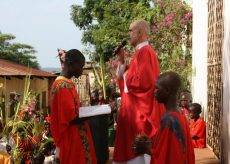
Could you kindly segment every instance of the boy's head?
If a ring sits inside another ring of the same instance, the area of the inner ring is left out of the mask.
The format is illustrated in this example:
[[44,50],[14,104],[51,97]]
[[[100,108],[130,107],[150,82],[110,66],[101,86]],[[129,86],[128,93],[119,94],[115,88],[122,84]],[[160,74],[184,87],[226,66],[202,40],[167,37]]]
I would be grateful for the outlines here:
[[191,120],[192,119],[197,119],[201,116],[199,116],[202,111],[201,109],[202,109],[200,104],[196,103],[192,103],[189,107],[189,112]]
[[64,68],[71,76],[75,76],[77,78],[81,75],[83,71],[83,67],[85,63],[85,58],[81,52],[79,50],[75,49],[70,49],[72,50],[67,51],[65,55]]
[[180,78],[178,74],[174,72],[166,72],[162,74],[160,74],[155,83],[155,91],[154,93],[156,98],[159,103],[163,103],[165,104],[168,100],[169,98],[176,97],[177,93],[178,90],[181,84],[181,82]]
[[183,89],[180,93],[179,98],[179,106],[182,107],[186,107],[188,110],[189,105],[192,101],[192,99],[191,92],[189,90],[185,89],[184,91]]

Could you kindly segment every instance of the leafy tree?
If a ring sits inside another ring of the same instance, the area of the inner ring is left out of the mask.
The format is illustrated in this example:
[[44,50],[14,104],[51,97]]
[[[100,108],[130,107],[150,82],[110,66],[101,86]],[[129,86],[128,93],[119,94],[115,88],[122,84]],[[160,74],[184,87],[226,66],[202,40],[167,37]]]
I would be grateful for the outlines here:
[[12,61],[17,63],[23,65],[39,69],[39,65],[36,59],[36,56],[34,56],[34,52],[35,54],[36,52],[32,46],[26,44],[18,43],[11,43],[12,40],[15,39],[15,36],[10,34],[2,34],[0,31],[0,59],[3,59]]
[[191,45],[192,21],[192,12],[190,7],[180,0],[154,0],[154,14],[152,16],[151,31],[152,29],[151,41],[158,53],[158,56],[161,68],[162,71],[166,71],[170,70],[178,72],[182,78],[184,87],[189,87],[189,76],[191,76],[192,66],[191,68],[192,60],[191,50],[192,44]]
[[[131,22],[136,19],[141,18],[150,22],[151,28],[151,33],[150,40],[157,52],[162,72],[163,71],[172,70],[178,72],[183,77],[184,85],[187,86],[188,80],[191,70],[191,42],[192,20],[191,8],[180,0],[96,0],[84,0],[84,6],[73,5],[72,8],[71,17],[76,26],[83,30],[84,30],[82,41],[85,45],[94,45],[95,50],[92,54],[92,60],[100,63],[103,54],[103,56],[105,63],[112,59],[112,53],[114,49],[114,45],[116,45],[124,39],[128,39],[128,29]],[[108,75],[108,80],[112,77]],[[109,71],[106,70],[107,76]],[[131,49],[127,46],[130,51]]]
[[88,44],[94,45],[95,51],[93,58],[99,61],[99,55],[104,55],[106,62],[110,58],[115,45],[122,40],[128,38],[128,28],[130,24],[134,19],[138,18],[144,18],[150,20],[151,18],[148,13],[151,13],[151,9],[149,6],[149,0],[96,0],[98,1],[92,0],[85,0],[84,2],[85,6],[84,7],[76,5],[72,5],[72,11],[71,13],[72,19],[77,26],[84,31],[82,42],[87,45]]

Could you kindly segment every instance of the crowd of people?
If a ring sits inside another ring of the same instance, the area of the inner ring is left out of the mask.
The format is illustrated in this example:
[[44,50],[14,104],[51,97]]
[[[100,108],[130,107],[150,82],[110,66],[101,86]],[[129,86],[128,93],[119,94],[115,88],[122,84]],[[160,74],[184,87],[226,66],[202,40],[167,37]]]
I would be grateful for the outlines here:
[[[155,51],[148,41],[148,37],[150,33],[150,28],[148,22],[142,19],[133,21],[129,28],[129,44],[134,47],[135,52],[129,64],[126,59],[126,52],[124,48],[120,48],[116,55],[116,59],[119,63],[117,73],[117,79],[120,90],[120,97],[121,103],[118,110],[114,102],[117,97],[110,93],[108,97],[104,98],[102,89],[92,91],[91,96],[91,105],[97,105],[110,104],[112,111],[112,115],[102,115],[80,118],[79,115],[80,102],[77,91],[74,84],[70,78],[74,76],[77,78],[82,74],[85,58],[79,50],[74,49],[59,52],[62,69],[60,74],[53,83],[51,91],[51,114],[46,129],[46,134],[53,137],[56,148],[57,155],[61,164],[105,164],[108,160],[109,156],[108,141],[108,130],[111,125],[115,125],[115,138],[113,158],[113,164],[168,164],[172,163],[191,164],[195,164],[194,148],[204,148],[206,145],[206,129],[205,122],[200,115],[202,111],[201,105],[197,103],[192,103],[192,97],[189,89],[181,90],[181,80],[179,75],[174,72],[170,72],[160,73],[160,67],[158,63],[157,55]],[[47,138],[44,134],[43,138]]]

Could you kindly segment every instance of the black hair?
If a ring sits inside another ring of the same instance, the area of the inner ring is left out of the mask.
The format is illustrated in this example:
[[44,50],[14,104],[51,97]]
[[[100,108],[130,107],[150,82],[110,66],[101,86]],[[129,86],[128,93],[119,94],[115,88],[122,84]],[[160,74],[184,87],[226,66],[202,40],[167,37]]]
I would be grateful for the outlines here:
[[193,103],[189,105],[189,108],[194,107],[192,108],[196,109],[196,112],[197,110],[200,114],[202,112],[202,108],[200,104],[198,103]]
[[76,62],[80,64],[85,62],[85,58],[84,56],[79,50],[75,49],[72,49],[66,52],[65,61],[67,63],[72,62]]
[[179,89],[181,85],[181,80],[179,75],[175,72],[170,71],[168,72],[167,72],[160,74],[157,80],[157,82],[161,82],[161,84],[164,84],[162,85],[170,89],[173,93],[177,93],[177,92]]
[[190,104],[192,101],[192,95],[190,90],[186,89],[181,89],[180,92],[178,99],[182,99],[181,98],[183,94],[187,94],[190,96],[188,97],[189,99]]

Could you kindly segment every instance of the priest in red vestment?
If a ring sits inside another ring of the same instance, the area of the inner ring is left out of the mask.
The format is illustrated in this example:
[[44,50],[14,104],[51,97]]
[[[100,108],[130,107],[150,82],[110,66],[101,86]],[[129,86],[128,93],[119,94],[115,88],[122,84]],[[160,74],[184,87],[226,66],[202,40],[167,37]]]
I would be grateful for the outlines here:
[[129,66],[126,65],[125,60],[125,53],[124,48],[120,50],[117,55],[118,60],[120,63],[118,67],[117,77],[121,92],[121,107],[119,111],[119,114],[117,126],[115,143],[114,156],[113,155],[114,164],[137,163],[144,163],[149,159],[144,159],[143,156],[138,157],[132,150],[132,144],[136,136],[140,134],[144,134],[150,137],[152,137],[155,133],[159,127],[160,121],[165,109],[164,109],[163,105],[158,104],[154,98],[154,83],[160,72],[158,61],[156,53],[153,49],[149,44],[148,39],[148,35],[150,31],[148,23],[144,20],[136,20],[130,25],[129,32],[130,44],[134,47],[136,51]]
[[160,124],[160,129],[153,138],[153,146],[151,162],[153,164],[195,164],[195,160],[194,151],[192,144],[188,123],[186,117],[182,114],[180,109],[177,108],[177,92],[180,86],[181,82],[179,75],[173,72],[167,72],[160,75],[157,80],[155,84],[155,97],[159,103],[164,103],[166,108],[166,113],[163,117]]
[[82,73],[83,68],[85,59],[81,52],[75,49],[73,49],[66,52],[64,60],[62,57],[64,67],[59,77],[55,81],[52,86],[51,93],[51,123],[50,121],[51,132],[54,139],[55,144],[60,150],[59,154],[60,162],[62,164],[86,164],[90,163],[93,164],[97,163],[96,160],[93,144],[88,124],[85,120],[78,117],[79,110],[80,104],[77,92],[73,83],[70,79],[72,76],[79,77]]
[[190,116],[190,131],[192,139],[193,147],[196,148],[205,148],[206,146],[206,124],[203,118],[201,116],[200,118],[201,109],[201,105],[197,103],[193,103],[189,106]]

